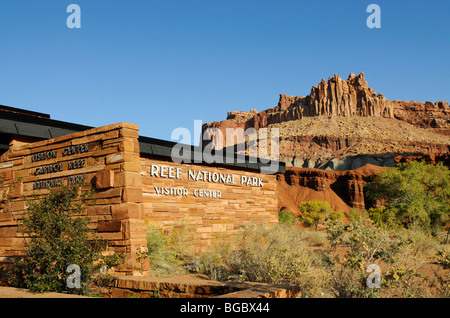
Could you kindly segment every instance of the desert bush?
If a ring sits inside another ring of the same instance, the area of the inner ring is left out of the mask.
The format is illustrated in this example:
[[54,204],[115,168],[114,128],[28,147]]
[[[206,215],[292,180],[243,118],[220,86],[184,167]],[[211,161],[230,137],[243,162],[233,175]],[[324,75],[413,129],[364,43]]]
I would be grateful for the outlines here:
[[410,227],[412,228],[400,231],[406,240],[409,240],[411,243],[411,253],[413,257],[430,258],[434,258],[441,245],[438,239],[429,232],[428,231],[424,231],[419,227]]
[[[328,237],[330,242],[329,249],[322,254],[324,265],[330,272],[329,285],[336,297],[350,298],[357,297],[380,297],[380,290],[386,291],[395,287],[399,290],[397,294],[406,290],[415,295],[419,292],[418,284],[403,284],[406,282],[410,282],[416,278],[417,260],[412,258],[410,246],[412,242],[400,234],[372,225],[365,217],[347,224],[340,222],[331,223],[327,229]],[[369,273],[374,263],[380,270],[379,288],[370,288],[368,281],[368,271]],[[338,248],[341,249],[338,254]]]
[[235,280],[239,281],[240,279],[238,266],[235,265],[239,263],[238,254],[236,253],[237,245],[240,239],[235,237],[225,237],[221,236],[216,238],[209,247],[194,259],[191,267],[193,271],[208,275],[211,279],[221,281]]
[[293,212],[283,210],[278,212],[278,219],[280,224],[291,225],[293,225],[297,220],[297,219]]
[[350,221],[355,221],[359,219],[361,215],[356,208],[351,208],[349,211],[345,212],[345,217]]
[[344,219],[345,213],[339,211],[331,210],[327,215],[325,221],[326,221],[330,224]]
[[228,243],[215,245],[201,256],[198,265],[198,270],[218,280],[232,280],[279,284],[299,285],[303,296],[312,296],[322,285],[316,266],[319,261],[313,252],[306,248],[301,237],[301,230],[280,225],[269,228],[258,226],[249,226],[245,228],[241,236],[236,239],[235,243],[231,244],[229,239]]
[[335,221],[342,219],[343,215],[341,212],[334,211],[330,206],[329,202],[323,201],[314,200],[303,202],[299,207],[301,214],[299,218],[305,226],[310,227],[314,227],[317,231],[318,225],[322,223],[326,220]]
[[[185,266],[190,255],[188,251],[189,249],[189,235],[187,231],[187,225],[181,224],[171,231],[167,231],[160,227],[155,225],[149,225],[147,228],[147,249],[138,252],[137,262],[142,264],[144,261],[148,260],[150,264],[150,271],[156,275],[168,275],[185,271]],[[136,270],[141,270],[141,267],[136,268]]]
[[398,229],[402,227],[401,226],[397,219],[396,215],[394,210],[390,209],[386,209],[388,208],[384,207],[373,208],[369,208],[367,212],[370,218],[377,226],[382,227],[394,229]]
[[325,231],[305,230],[301,231],[299,231],[299,237],[305,245],[319,247],[323,247],[328,245],[328,241],[327,236]]
[[[49,193],[40,198],[36,196],[28,201],[28,207],[24,214],[23,222],[18,229],[26,236],[26,246],[25,255],[16,260],[14,269],[9,273],[10,283],[14,286],[27,288],[34,292],[56,292],[85,293],[89,291],[89,286],[92,282],[95,274],[99,273],[100,269],[107,269],[117,266],[123,261],[123,257],[117,254],[108,256],[102,256],[102,252],[106,246],[106,242],[97,237],[89,238],[91,232],[87,226],[88,218],[82,216],[85,206],[90,198],[89,193],[81,191],[81,184],[50,189]],[[78,265],[81,271],[81,289],[70,288],[66,282],[70,275],[67,270],[71,264]]]
[[[207,275],[216,280],[250,281],[269,283],[281,283],[301,286],[302,296],[315,297],[329,296],[340,297],[429,297],[433,295],[447,295],[449,288],[446,276],[441,273],[435,277],[424,277],[421,271],[425,265],[436,261],[433,254],[443,246],[429,233],[412,229],[396,231],[374,225],[363,212],[358,218],[347,224],[340,220],[326,222],[327,231],[302,230],[286,225],[280,225],[270,228],[255,226],[245,227],[244,231],[233,240],[228,237],[214,242],[209,249],[196,258],[195,270]],[[379,267],[379,288],[371,288],[368,283],[376,283],[373,264]],[[444,267],[448,262],[448,255],[445,249],[440,255],[440,262]]]

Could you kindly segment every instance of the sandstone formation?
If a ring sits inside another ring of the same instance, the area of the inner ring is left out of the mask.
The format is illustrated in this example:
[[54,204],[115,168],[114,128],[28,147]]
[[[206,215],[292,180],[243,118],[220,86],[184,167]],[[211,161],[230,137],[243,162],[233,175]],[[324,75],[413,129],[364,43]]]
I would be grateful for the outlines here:
[[288,167],[283,175],[278,175],[278,187],[279,209],[291,211],[296,214],[300,213],[298,206],[304,201],[317,200],[329,202],[333,209],[344,212],[348,212],[351,208],[355,208],[359,210],[366,208],[372,202],[365,202],[363,189],[365,184],[373,179],[379,171],[383,170],[384,168],[369,164],[363,167],[353,170],[340,172],[301,168]]
[[[286,209],[298,213],[298,207],[301,202],[311,200],[327,200],[335,210],[346,211],[353,207],[360,210],[368,207],[371,203],[364,200],[363,185],[376,176],[377,172],[384,167],[393,167],[398,163],[419,159],[431,163],[442,162],[450,167],[450,109],[447,101],[425,102],[389,100],[369,87],[363,73],[356,75],[352,73],[345,81],[336,74],[327,81],[323,79],[316,85],[312,87],[309,96],[288,96],[280,93],[278,105],[260,112],[254,110],[248,111],[229,111],[226,120],[204,124],[203,129],[203,146],[212,141],[215,148],[234,147],[236,152],[242,149],[248,155],[250,140],[244,132],[255,132],[257,136],[256,143],[257,150],[271,138],[261,133],[265,127],[269,132],[273,127],[279,130],[279,156],[268,154],[286,163],[287,169],[285,175],[278,175],[278,187],[279,209]],[[236,138],[227,139],[227,128],[240,129],[240,133]]]
[[278,106],[259,112],[253,110],[249,112],[241,111],[230,111],[225,121],[205,124],[204,130],[210,127],[220,128],[226,124],[230,127],[239,127],[245,129],[252,127],[256,129],[267,127],[267,125],[316,116],[343,116],[348,117],[352,116],[394,118],[407,122],[418,127],[438,129],[442,132],[450,132],[450,110],[448,102],[440,101],[433,103],[428,101],[424,103],[412,101],[387,100],[383,94],[377,94],[368,84],[364,77],[364,72],[357,75],[351,73],[346,81],[336,74],[327,81],[323,79],[317,85],[313,86],[309,95],[305,97],[299,96],[288,96],[284,94],[280,94]]
[[[393,166],[395,156],[402,156],[448,153],[450,145],[450,110],[448,102],[439,101],[435,103],[425,102],[387,100],[383,94],[378,94],[369,86],[362,73],[356,75],[352,73],[345,81],[336,74],[327,81],[322,79],[318,85],[313,86],[309,96],[289,96],[281,94],[277,106],[260,112],[253,110],[249,112],[239,111],[230,111],[225,121],[203,124],[203,146],[212,140],[216,148],[228,147],[237,143],[245,143],[242,134],[235,139],[226,140],[227,128],[240,128],[243,133],[250,128],[257,132],[262,128],[280,128],[280,151],[279,158],[289,166],[316,168],[334,170],[345,170],[357,168],[366,163],[382,166]],[[218,140],[216,134],[210,128],[214,128],[221,133],[222,139]],[[248,139],[244,148],[248,149]],[[361,160],[360,155],[366,156]]]
[[386,100],[382,94],[377,95],[373,89],[368,87],[368,83],[364,80],[364,74],[362,73],[357,76],[351,73],[346,81],[342,79],[336,74],[326,82],[323,78],[317,86],[313,86],[308,103],[306,108],[308,116],[317,116],[321,115],[330,116],[366,116],[392,118],[394,117],[393,108],[390,101]]

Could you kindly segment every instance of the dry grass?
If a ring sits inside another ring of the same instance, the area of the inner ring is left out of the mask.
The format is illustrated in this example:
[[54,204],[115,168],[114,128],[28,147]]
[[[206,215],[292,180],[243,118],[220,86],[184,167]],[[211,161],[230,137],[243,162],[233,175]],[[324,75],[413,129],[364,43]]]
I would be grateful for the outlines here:
[[322,278],[323,274],[319,265],[320,260],[314,251],[307,249],[307,242],[313,240],[317,242],[317,238],[307,235],[302,231],[292,230],[286,226],[279,225],[268,229],[264,227],[248,226],[235,241],[230,240],[218,241],[198,258],[196,266],[198,271],[216,280],[225,280],[248,281],[275,284],[301,285],[303,296],[315,295],[323,284]]
[[[301,289],[303,297],[375,297],[403,298],[410,297],[448,297],[450,289],[448,278],[449,270],[437,264],[438,250],[450,251],[449,244],[443,245],[436,239],[422,232],[412,230],[394,233],[387,231],[378,233],[376,229],[370,229],[377,235],[371,235],[375,242],[361,240],[358,248],[350,246],[344,237],[333,251],[334,262],[331,267],[325,260],[329,259],[332,244],[325,231],[304,230],[294,226],[278,225],[269,229],[262,227],[252,226],[245,228],[241,235],[234,240],[226,239],[219,239],[206,251],[196,258],[191,268],[216,280],[250,281],[277,284],[299,285]],[[373,248],[381,248],[380,242],[375,240],[382,240],[383,250],[379,258],[372,258],[371,262],[379,264],[381,269],[382,284],[379,290],[367,289],[366,279],[369,274],[365,272],[365,267],[358,271],[356,267],[343,266],[350,256],[355,256],[366,243],[373,244]],[[351,289],[352,293],[340,294],[335,290],[337,279],[341,287]],[[367,229],[362,229],[358,235],[368,234]],[[395,248],[399,242],[407,242],[399,248]]]

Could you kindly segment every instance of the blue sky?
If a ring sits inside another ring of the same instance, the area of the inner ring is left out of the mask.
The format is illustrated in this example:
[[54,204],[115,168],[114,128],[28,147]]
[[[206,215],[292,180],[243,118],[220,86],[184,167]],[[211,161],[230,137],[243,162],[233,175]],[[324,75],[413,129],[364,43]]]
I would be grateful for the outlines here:
[[[425,101],[450,100],[450,23],[450,0],[430,1],[328,0],[317,1],[283,0],[274,1],[256,0],[186,0],[182,1],[122,0],[0,0],[0,104],[51,114],[53,119],[93,126],[100,126],[123,121],[140,125],[140,135],[169,140],[173,129],[183,127],[193,130],[194,120],[219,121],[225,119],[227,111],[256,109],[260,111],[277,105],[279,93],[301,96],[308,95],[312,86],[336,73],[346,80],[350,72],[358,74],[363,71],[370,86],[390,99]],[[373,2],[381,7],[381,29],[368,29],[366,7]],[[81,29],[69,29],[66,24],[68,4],[77,3],[81,9]]]

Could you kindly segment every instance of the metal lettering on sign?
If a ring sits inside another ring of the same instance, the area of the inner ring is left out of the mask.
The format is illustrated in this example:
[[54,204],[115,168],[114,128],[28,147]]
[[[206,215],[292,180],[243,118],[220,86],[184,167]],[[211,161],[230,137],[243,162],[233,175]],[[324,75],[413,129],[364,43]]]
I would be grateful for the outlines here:
[[[234,185],[240,183],[241,185],[255,187],[263,187],[264,185],[261,177],[252,177],[243,175],[239,176],[233,174],[227,173],[188,169],[187,172],[183,172],[183,168],[177,167],[178,168],[163,165],[154,164],[150,166],[150,176],[158,178],[178,179],[187,178],[188,181],[198,181],[214,183],[230,184]],[[195,189],[191,191],[186,188],[174,187],[154,186],[155,194],[165,196],[177,196],[184,197],[191,194],[195,197],[202,198],[222,198],[222,192],[217,190]]]
[[88,143],[77,145],[65,147],[62,152],[63,157],[67,156],[84,153],[89,152],[89,144]]

